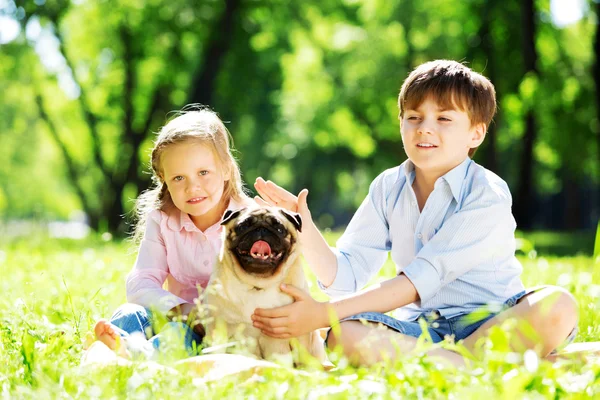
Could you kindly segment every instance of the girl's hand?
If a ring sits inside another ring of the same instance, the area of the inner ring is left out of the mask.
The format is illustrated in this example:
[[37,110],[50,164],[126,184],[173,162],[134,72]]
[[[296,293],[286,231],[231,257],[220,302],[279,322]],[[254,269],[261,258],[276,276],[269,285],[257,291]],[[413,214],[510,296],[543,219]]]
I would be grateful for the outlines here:
[[205,329],[201,323],[198,314],[198,308],[195,304],[187,303],[183,303],[172,308],[167,314],[167,318],[171,321],[183,322],[187,324],[195,333],[201,337],[204,337],[205,333]]
[[255,187],[260,197],[255,197],[255,200],[260,204],[280,207],[300,214],[302,218],[308,221],[311,216],[307,203],[308,190],[304,189],[296,196],[271,181],[265,181],[262,177],[258,177],[255,182]]
[[251,317],[253,321],[253,326],[259,329],[266,335],[275,338],[285,339],[299,336],[329,325],[327,303],[322,303],[315,300],[307,293],[294,286],[282,284],[281,291],[288,294],[294,298],[294,303],[285,306],[269,309],[263,309],[257,308]]

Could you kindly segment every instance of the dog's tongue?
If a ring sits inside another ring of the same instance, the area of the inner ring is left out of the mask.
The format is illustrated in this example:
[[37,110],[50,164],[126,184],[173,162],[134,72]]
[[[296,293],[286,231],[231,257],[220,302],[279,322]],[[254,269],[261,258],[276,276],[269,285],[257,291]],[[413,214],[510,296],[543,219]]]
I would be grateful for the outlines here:
[[259,240],[254,243],[252,247],[250,252],[252,255],[257,254],[260,256],[269,256],[271,253],[271,249],[268,243],[262,240]]

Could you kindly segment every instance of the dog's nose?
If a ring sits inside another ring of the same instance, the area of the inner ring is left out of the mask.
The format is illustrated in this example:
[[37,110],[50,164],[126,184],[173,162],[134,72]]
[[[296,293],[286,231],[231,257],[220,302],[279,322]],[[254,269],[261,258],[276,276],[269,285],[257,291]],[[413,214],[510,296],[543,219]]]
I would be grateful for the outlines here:
[[263,227],[262,227],[258,230],[258,234],[262,237],[264,237],[268,235],[273,234],[267,228]]

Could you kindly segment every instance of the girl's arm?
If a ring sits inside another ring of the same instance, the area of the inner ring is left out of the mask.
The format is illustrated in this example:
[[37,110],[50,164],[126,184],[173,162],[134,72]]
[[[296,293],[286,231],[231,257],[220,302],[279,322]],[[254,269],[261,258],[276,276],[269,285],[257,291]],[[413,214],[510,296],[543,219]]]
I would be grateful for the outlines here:
[[169,273],[167,261],[167,254],[163,238],[161,233],[160,222],[164,216],[158,211],[153,211],[148,217],[144,237],[141,243],[136,261],[132,270],[127,277],[126,284],[127,301],[148,308],[154,308],[165,314],[178,308],[183,304],[188,304],[185,300],[163,289],[163,285]]
[[328,327],[335,321],[363,312],[377,312],[384,313],[420,300],[413,284],[403,273],[396,277],[373,286],[365,290],[347,297],[325,302],[319,302],[315,300],[307,293],[295,287],[287,285],[282,285],[281,290],[295,298],[295,302],[286,306],[270,309],[256,309],[252,317],[254,326],[262,331],[266,335],[277,338],[287,338],[299,336],[320,328]]

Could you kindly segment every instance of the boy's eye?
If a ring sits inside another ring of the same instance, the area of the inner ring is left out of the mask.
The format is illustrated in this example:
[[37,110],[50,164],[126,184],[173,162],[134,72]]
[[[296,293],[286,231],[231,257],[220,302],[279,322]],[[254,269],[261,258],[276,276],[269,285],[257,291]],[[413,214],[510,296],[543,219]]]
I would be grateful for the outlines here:
[[175,182],[182,181],[184,178],[181,176],[175,176],[173,179],[173,181],[177,181]]
[[416,116],[410,116],[409,115],[408,120],[417,120],[420,118]]
[[439,117],[439,120],[442,121],[451,121],[449,118],[445,117]]
[[210,172],[206,170],[203,170],[199,172],[199,175],[204,176],[208,174]]

